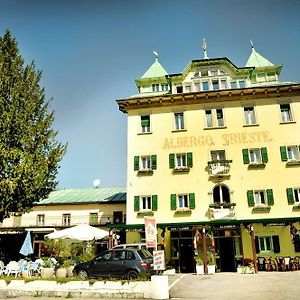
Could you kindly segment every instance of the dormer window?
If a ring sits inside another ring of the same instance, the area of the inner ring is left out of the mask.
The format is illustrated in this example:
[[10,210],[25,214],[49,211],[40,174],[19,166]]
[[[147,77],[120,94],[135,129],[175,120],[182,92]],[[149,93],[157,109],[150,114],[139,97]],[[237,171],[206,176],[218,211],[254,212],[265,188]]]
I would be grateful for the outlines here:
[[168,91],[169,86],[167,85],[169,84],[161,84],[161,87],[162,91]]
[[210,76],[217,76],[218,74],[218,70],[210,70],[209,74],[210,72]]
[[199,72],[195,72],[194,75],[195,78],[198,78],[199,76]]
[[236,89],[237,87],[237,82],[235,81],[231,81],[230,84],[231,89]]
[[207,77],[208,75],[208,70],[202,70],[201,73],[201,77]]
[[177,93],[183,93],[183,87],[181,86],[177,86],[176,89]]
[[258,74],[257,75],[257,82],[265,82],[266,81],[265,74],[266,73],[260,73]]
[[152,84],[152,91],[154,92],[158,92],[159,90],[159,84]]
[[239,83],[239,88],[245,88],[245,81],[244,80],[240,80]]
[[212,84],[213,90],[219,90],[219,80],[212,80]]

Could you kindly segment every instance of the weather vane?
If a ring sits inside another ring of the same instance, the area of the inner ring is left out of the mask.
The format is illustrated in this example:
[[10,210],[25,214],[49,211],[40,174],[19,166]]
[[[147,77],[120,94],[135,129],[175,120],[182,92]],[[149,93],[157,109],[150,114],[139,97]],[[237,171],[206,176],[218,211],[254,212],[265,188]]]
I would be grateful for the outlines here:
[[252,48],[254,48],[254,45],[251,39],[250,41],[250,45],[251,43]]
[[154,53],[156,60],[158,57],[158,52],[154,51],[153,50],[153,55]]
[[208,59],[207,53],[206,49],[207,51],[207,44],[205,38],[203,38],[202,41],[202,46],[204,53],[204,59]]

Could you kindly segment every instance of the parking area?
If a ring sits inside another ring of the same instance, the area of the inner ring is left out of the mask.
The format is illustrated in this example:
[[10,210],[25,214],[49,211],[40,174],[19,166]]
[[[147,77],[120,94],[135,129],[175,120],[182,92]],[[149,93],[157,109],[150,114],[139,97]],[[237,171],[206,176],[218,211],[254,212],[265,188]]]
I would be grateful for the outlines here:
[[197,299],[216,300],[214,299],[230,300],[234,299],[253,300],[261,299],[268,300],[296,300],[300,299],[300,271],[293,272],[260,272],[256,274],[219,273],[212,275],[178,274],[169,277],[169,283],[170,299]]

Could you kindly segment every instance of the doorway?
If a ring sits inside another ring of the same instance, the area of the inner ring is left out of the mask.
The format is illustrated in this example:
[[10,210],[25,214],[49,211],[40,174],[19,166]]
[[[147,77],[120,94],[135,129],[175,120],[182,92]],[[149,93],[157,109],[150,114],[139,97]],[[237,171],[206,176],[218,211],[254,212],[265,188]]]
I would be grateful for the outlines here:
[[179,265],[181,274],[182,273],[193,273],[194,271],[194,261],[193,259],[194,255],[193,251],[192,240],[190,239],[180,239],[179,243],[180,257]]
[[220,267],[220,271],[223,272],[235,272],[236,270],[235,259],[234,240],[232,237],[220,237],[219,240],[219,247]]

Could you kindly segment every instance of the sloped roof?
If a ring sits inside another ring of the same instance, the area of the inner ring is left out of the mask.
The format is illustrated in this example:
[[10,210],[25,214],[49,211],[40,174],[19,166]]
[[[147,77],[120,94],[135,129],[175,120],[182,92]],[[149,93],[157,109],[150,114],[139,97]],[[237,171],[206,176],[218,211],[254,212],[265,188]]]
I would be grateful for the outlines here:
[[157,58],[156,57],[155,61],[143,75],[141,78],[150,78],[159,77],[163,77],[168,74],[166,70],[164,68],[159,62]]
[[256,51],[254,47],[252,47],[252,51],[249,57],[245,67],[259,67],[274,66],[272,63],[257,52]]
[[45,205],[66,204],[72,204],[95,203],[99,203],[104,202],[102,203],[113,202],[126,202],[126,187],[111,187],[109,188],[97,188],[75,189],[67,189],[55,191],[51,192],[48,198],[40,201],[36,205]]

